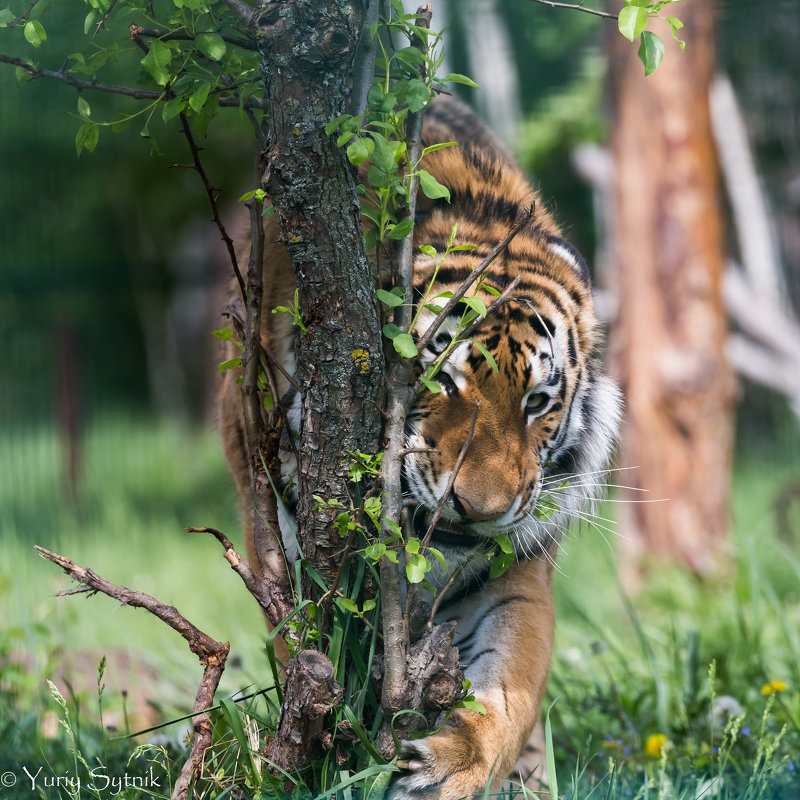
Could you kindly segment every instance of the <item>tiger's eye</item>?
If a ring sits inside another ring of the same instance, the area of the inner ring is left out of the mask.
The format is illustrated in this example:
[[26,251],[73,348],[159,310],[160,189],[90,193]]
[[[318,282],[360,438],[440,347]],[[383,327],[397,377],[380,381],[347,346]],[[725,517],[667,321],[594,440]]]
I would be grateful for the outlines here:
[[539,411],[545,407],[549,400],[549,395],[544,392],[537,392],[529,395],[526,400],[525,407],[526,411],[531,412]]

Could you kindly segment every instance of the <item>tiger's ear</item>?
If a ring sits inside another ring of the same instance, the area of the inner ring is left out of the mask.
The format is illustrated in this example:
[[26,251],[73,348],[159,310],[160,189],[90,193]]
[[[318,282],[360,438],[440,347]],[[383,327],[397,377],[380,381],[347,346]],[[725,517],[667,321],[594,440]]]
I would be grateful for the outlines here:
[[562,238],[554,236],[550,236],[547,240],[547,248],[555,255],[560,258],[570,266],[581,279],[586,286],[589,286],[591,282],[588,268],[586,263],[577,249],[566,240]]

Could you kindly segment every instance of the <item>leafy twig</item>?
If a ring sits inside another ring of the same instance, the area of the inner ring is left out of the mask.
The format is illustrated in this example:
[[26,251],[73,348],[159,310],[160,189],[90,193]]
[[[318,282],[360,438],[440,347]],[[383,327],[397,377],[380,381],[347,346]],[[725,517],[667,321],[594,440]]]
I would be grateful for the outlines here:
[[[106,83],[94,80],[88,81],[79,80],[61,70],[57,71],[39,68],[20,58],[10,56],[0,53],[0,63],[5,63],[19,67],[26,71],[29,75],[31,80],[41,78],[49,78],[59,80],[73,87],[78,91],[94,90],[126,96],[138,100],[160,100],[164,95],[163,91],[140,90],[130,87]],[[239,108],[242,104],[245,108],[266,109],[268,104],[258,98],[240,98],[236,96],[219,98],[220,107]]]
[[507,247],[512,240],[527,224],[533,215],[534,207],[533,203],[528,207],[526,207],[518,217],[505,237],[499,242],[461,284],[417,342],[417,349],[421,352],[425,349],[458,302],[463,298],[471,286],[477,282],[488,269],[494,261]]
[[[137,36],[141,36],[149,38],[154,38],[164,41],[172,40],[191,41],[195,40],[196,36],[184,29],[178,29],[174,31],[168,31],[156,29],[147,29],[136,25],[136,30]],[[212,31],[227,43],[251,51],[257,50],[253,39],[233,35],[223,31]]]

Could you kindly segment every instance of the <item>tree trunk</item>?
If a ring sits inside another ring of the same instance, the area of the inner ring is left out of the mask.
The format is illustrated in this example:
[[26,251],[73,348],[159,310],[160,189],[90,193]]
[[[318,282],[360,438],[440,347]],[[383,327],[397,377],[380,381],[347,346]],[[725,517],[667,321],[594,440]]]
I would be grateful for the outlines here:
[[347,475],[351,459],[347,451],[377,453],[380,442],[383,357],[377,301],[363,239],[354,178],[343,151],[324,131],[325,124],[344,112],[350,69],[364,19],[363,3],[343,0],[299,0],[266,5],[255,23],[269,103],[266,190],[275,207],[299,289],[299,307],[305,331],[297,334],[297,371],[303,397],[300,443],[298,529],[302,551],[328,587],[332,584],[342,542],[332,525],[330,511],[314,509],[313,492],[327,500],[336,498],[349,506]]
[[611,46],[612,90],[614,102],[613,145],[616,167],[616,287],[620,301],[620,314],[611,338],[614,367],[627,395],[623,465],[636,467],[620,481],[647,489],[648,495],[628,493],[627,499],[652,501],[623,506],[626,533],[631,539],[634,551],[683,563],[699,574],[711,568],[727,534],[729,479],[731,465],[733,379],[723,353],[726,329],[720,286],[724,257],[717,168],[709,117],[709,88],[714,68],[713,6],[710,0],[695,0],[682,8],[687,45],[682,55],[666,27],[656,30],[665,40],[667,54],[658,70],[646,79],[634,49],[618,35]]

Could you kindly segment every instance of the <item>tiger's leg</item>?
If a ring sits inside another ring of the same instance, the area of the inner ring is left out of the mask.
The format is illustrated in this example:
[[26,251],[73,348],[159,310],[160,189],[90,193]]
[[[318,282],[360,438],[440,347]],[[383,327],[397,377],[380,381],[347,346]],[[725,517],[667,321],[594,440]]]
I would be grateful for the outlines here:
[[456,800],[466,795],[483,792],[488,783],[492,791],[499,789],[511,771],[538,720],[551,655],[554,626],[550,564],[543,560],[529,560],[515,565],[499,578],[491,581],[478,593],[466,600],[455,616],[461,625],[471,623],[470,643],[462,648],[461,657],[469,665],[465,671],[475,697],[486,709],[485,716],[466,709],[457,709],[439,732],[423,739],[403,742],[403,755],[409,766],[392,785],[388,796],[393,800],[415,799],[424,800]]

